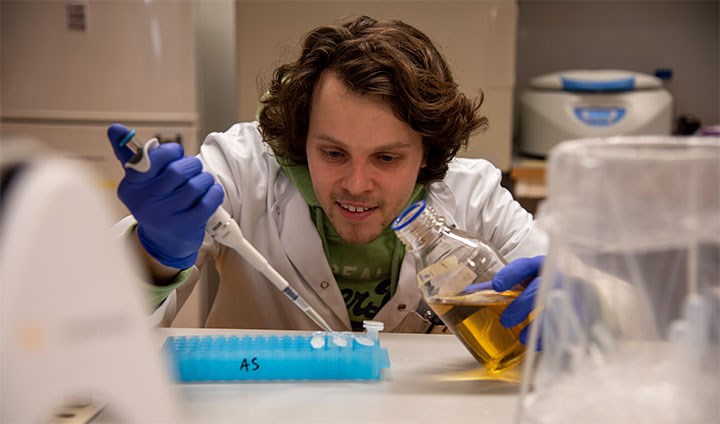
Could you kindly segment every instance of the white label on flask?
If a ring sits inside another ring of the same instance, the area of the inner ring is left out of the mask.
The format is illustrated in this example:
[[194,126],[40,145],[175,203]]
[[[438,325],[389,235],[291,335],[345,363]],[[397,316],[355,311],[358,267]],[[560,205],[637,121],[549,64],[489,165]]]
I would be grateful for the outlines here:
[[476,280],[476,275],[466,264],[461,264],[450,274],[448,276],[448,281],[439,286],[438,296],[442,297],[447,296],[453,296],[464,290],[471,283]]
[[438,276],[448,272],[456,267],[457,267],[458,261],[455,256],[450,256],[440,261],[430,265],[418,272],[417,277],[418,285],[422,286],[429,281]]

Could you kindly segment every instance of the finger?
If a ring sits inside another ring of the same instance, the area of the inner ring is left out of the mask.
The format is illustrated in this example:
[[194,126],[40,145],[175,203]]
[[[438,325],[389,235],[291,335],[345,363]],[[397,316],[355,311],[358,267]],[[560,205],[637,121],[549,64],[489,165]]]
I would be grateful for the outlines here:
[[500,321],[503,326],[510,328],[523,322],[529,315],[533,309],[540,278],[538,277],[531,282],[528,286],[514,301],[509,304],[500,316]]
[[[191,178],[199,174],[202,170],[202,164],[197,158],[191,157],[180,157],[170,163],[156,175],[154,177],[150,172],[143,174],[129,169],[127,176],[121,181],[118,191],[119,195],[126,193],[131,194],[141,189],[145,197],[163,197],[182,186]],[[161,166],[161,163],[153,163],[151,171],[156,167]]]
[[204,172],[192,177],[184,184],[164,199],[164,206],[170,210],[175,214],[180,214],[191,209],[197,205],[210,188],[215,182],[214,177],[210,174]]
[[202,168],[202,164],[197,158],[191,157],[182,157],[172,162],[158,175],[153,178],[138,180],[144,178],[144,174],[133,171],[134,175],[130,175],[130,170],[128,174],[119,184],[117,193],[119,198],[129,207],[134,203],[143,202],[147,203],[151,202],[164,203],[173,195],[173,192],[184,186],[190,178],[200,174]]
[[466,287],[462,292],[463,293],[470,293],[478,291],[486,290],[490,290],[493,289],[492,281],[483,281],[485,282],[480,282],[472,284]]
[[[164,170],[158,175],[153,182],[151,187],[148,187],[148,194],[153,195],[166,195],[172,191],[183,190],[191,179],[201,175],[203,166],[200,160],[195,157],[183,157],[168,164]],[[210,174],[206,174],[213,180]]]
[[112,147],[115,155],[120,162],[124,165],[133,156],[133,152],[128,148],[119,144],[130,132],[130,130],[121,124],[116,123],[110,126],[107,131],[107,136],[110,141]]
[[498,272],[493,279],[493,288],[499,292],[511,289],[512,287],[538,275],[540,272],[545,256],[537,256],[533,258],[521,258],[511,262]]
[[184,151],[181,145],[177,143],[163,143],[148,152],[149,160],[151,164],[150,169],[146,172],[140,172],[133,169],[126,169],[126,177],[132,181],[142,182],[153,178],[165,170],[165,168],[174,162],[184,157]]
[[223,202],[224,194],[224,190],[220,184],[214,183],[207,191],[196,205],[189,211],[191,219],[195,220],[205,225],[208,220]]

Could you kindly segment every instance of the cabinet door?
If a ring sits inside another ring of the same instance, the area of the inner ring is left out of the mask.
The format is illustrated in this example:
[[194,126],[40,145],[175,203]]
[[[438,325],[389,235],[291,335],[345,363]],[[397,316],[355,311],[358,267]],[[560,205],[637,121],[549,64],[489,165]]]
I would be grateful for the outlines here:
[[[197,121],[194,18],[193,3],[188,1],[145,2],[136,0],[71,2],[50,0],[46,1],[4,1],[0,3],[0,18],[2,117],[29,119],[118,120],[192,122]],[[85,30],[74,30],[69,27],[69,8],[73,4],[84,4]]]

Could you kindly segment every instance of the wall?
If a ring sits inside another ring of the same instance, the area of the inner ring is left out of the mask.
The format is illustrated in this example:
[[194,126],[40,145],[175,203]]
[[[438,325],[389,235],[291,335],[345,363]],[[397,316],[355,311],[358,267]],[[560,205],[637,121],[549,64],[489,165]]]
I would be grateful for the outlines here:
[[[235,0],[194,1],[195,23],[195,41],[197,48],[197,78],[200,119],[199,125],[202,140],[209,132],[224,131],[236,122],[238,102],[236,95],[236,48]],[[207,264],[202,271],[202,282],[196,285],[183,307],[171,325],[175,327],[202,327],[217,290],[218,280],[217,272],[212,264]]]
[[502,169],[508,169],[511,161],[513,88],[515,83],[515,39],[517,19],[517,5],[515,0],[493,1],[281,1],[259,1],[237,0],[238,85],[239,121],[251,120],[255,118],[261,88],[271,77],[272,71],[282,63],[294,59],[298,43],[302,36],[316,26],[333,23],[343,16],[366,14],[379,19],[401,19],[425,32],[438,46],[450,64],[461,90],[470,97],[478,96],[479,90],[484,90],[485,98],[482,111],[489,119],[489,130],[472,138],[465,156],[486,158]]
[[692,113],[707,125],[720,123],[720,37],[719,32],[720,2],[715,0],[653,1],[593,1],[567,0],[561,1],[519,0],[517,51],[517,79],[515,103],[516,113],[520,93],[534,76],[566,69],[595,69],[606,68],[623,69],[652,74],[659,68],[671,68],[675,76],[668,86],[675,98],[675,115]]
[[198,77],[198,86],[201,116],[200,133],[204,136],[211,132],[227,130],[230,126],[236,122],[238,103],[236,95],[236,76],[237,72],[236,57],[236,29],[235,0],[195,1],[196,33]]

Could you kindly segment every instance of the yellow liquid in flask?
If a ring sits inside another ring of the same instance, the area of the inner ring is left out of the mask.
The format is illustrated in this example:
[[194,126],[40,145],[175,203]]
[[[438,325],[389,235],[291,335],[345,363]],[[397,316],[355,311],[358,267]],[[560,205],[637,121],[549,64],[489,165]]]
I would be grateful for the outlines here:
[[430,306],[480,363],[484,364],[490,373],[501,373],[521,363],[525,356],[525,347],[519,340],[520,331],[525,327],[527,321],[510,328],[505,328],[499,321],[500,313],[522,292],[513,290],[499,293],[491,290],[485,290],[467,295],[440,297],[434,297],[428,302]]

